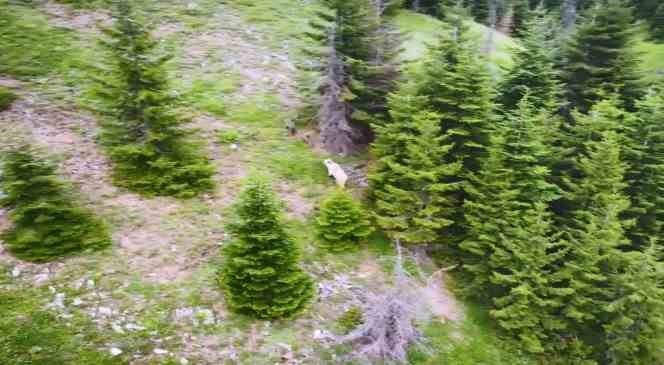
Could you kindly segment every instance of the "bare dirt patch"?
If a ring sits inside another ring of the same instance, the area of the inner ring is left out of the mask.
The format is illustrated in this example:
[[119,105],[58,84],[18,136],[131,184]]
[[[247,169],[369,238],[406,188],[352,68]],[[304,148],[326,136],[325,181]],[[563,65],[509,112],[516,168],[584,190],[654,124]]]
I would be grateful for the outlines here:
[[444,281],[444,271],[436,271],[428,280],[425,287],[422,289],[422,293],[428,302],[433,314],[443,322],[450,321],[461,321],[464,317],[463,311],[459,303],[451,292],[447,288]]
[[285,182],[281,182],[276,187],[276,191],[286,204],[286,210],[288,217],[303,220],[310,216],[314,209],[314,203],[303,196],[301,191],[295,188],[291,185]]
[[4,147],[32,139],[50,155],[54,154],[63,157],[60,166],[63,176],[76,185],[93,208],[101,213],[114,215],[117,221],[113,236],[117,243],[117,252],[124,257],[133,272],[140,274],[150,281],[170,282],[188,277],[197,267],[191,264],[200,262],[190,259],[192,243],[179,238],[188,231],[207,230],[196,226],[198,221],[194,215],[182,218],[181,229],[170,229],[173,213],[181,207],[182,202],[168,198],[146,198],[123,191],[111,184],[109,163],[95,142],[98,129],[94,118],[78,111],[72,110],[47,102],[36,93],[22,92],[18,101],[7,111],[0,114],[0,125],[9,131],[1,138]]
[[43,5],[43,9],[49,16],[49,20],[52,25],[59,27],[71,29],[83,32],[97,32],[100,25],[107,27],[111,24],[111,18],[107,13],[100,11],[95,11],[89,10],[81,11],[74,9],[67,5],[54,2],[55,1],[46,1]]
[[258,32],[252,26],[245,24],[235,10],[224,7],[211,17],[210,24],[218,24],[218,27],[194,34],[188,39],[184,52],[183,68],[188,69],[204,68],[211,59],[219,58],[223,68],[241,76],[240,92],[233,94],[239,101],[247,101],[258,95],[269,93],[276,93],[285,107],[293,107],[299,105],[294,77],[296,71],[296,67],[287,54],[276,51],[263,44]]

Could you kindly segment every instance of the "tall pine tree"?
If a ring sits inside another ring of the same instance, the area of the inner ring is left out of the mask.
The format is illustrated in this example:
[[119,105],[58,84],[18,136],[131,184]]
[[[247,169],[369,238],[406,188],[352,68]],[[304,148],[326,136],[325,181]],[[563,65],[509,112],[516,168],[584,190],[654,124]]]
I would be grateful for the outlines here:
[[530,101],[536,109],[552,108],[558,100],[560,93],[560,87],[557,81],[558,73],[555,69],[555,59],[557,51],[555,45],[555,21],[541,6],[531,12],[531,16],[525,23],[521,31],[521,41],[519,47],[514,49],[513,58],[513,65],[500,83],[498,102],[505,112],[509,112],[517,108],[519,102],[527,92],[530,96]]
[[311,278],[298,267],[298,252],[296,244],[286,231],[281,216],[281,205],[276,199],[267,181],[260,178],[251,178],[241,195],[237,207],[237,220],[228,227],[233,236],[233,241],[224,248],[225,263],[220,276],[220,283],[225,292],[228,306],[234,311],[263,319],[273,319],[293,316],[307,305],[313,294]]
[[664,234],[664,92],[661,88],[654,90],[642,101],[637,104],[637,117],[632,119],[627,132],[630,147],[626,152],[626,160],[630,166],[627,172],[626,178],[629,184],[627,191],[632,203],[631,209],[627,213],[627,217],[634,219],[636,224],[628,230],[628,235],[635,248],[643,248],[648,247],[653,239],[659,240],[659,245],[664,245],[662,241]]
[[85,208],[81,207],[67,185],[58,178],[53,165],[38,158],[34,150],[27,145],[10,151],[4,156],[0,168],[0,191],[5,194],[0,200],[0,205],[10,209],[10,217],[14,225],[3,233],[0,237],[6,244],[9,251],[19,259],[35,262],[45,262],[78,253],[105,248],[112,244],[106,225]]
[[149,30],[132,8],[129,1],[119,1],[114,15],[115,21],[113,28],[105,29],[106,38],[102,42],[109,55],[98,79],[97,97],[103,101],[100,111],[108,118],[104,124],[103,138],[114,164],[114,178],[118,184],[139,192],[152,195],[172,195],[180,197],[191,197],[199,192],[211,190],[213,186],[211,178],[214,170],[198,146],[190,141],[191,132],[183,128],[181,117],[175,111],[177,100],[168,90],[167,74],[164,65],[170,57],[155,55],[159,43],[151,38]]
[[609,302],[615,299],[615,294],[610,287],[611,279],[623,264],[627,256],[621,249],[629,245],[624,233],[631,223],[622,218],[623,213],[629,208],[629,200],[623,192],[626,186],[624,176],[627,166],[621,159],[620,137],[613,131],[606,131],[601,133],[598,139],[586,141],[586,152],[576,160],[583,177],[573,181],[569,193],[578,204],[573,212],[573,221],[568,227],[570,247],[561,271],[561,276],[566,282],[565,286],[572,291],[561,313],[569,320],[570,330],[587,344],[593,345],[596,358],[600,358],[604,344],[597,341],[597,336],[601,331],[607,317],[606,309]]
[[452,28],[443,34],[437,45],[432,48],[429,55],[423,64],[418,84],[417,94],[427,100],[427,107],[438,115],[440,134],[449,148],[441,160],[445,164],[460,164],[462,169],[456,174],[448,174],[443,182],[451,187],[444,192],[447,201],[456,205],[449,208],[448,217],[454,223],[445,230],[444,235],[446,241],[455,245],[463,236],[465,230],[462,205],[466,195],[463,187],[469,183],[468,176],[479,171],[482,159],[486,156],[489,143],[489,135],[492,129],[493,93],[490,84],[490,79],[485,61],[478,49],[478,43],[464,23],[459,18],[452,22]]
[[[531,214],[535,204],[547,205],[560,194],[559,189],[550,180],[550,172],[547,167],[550,148],[547,144],[547,125],[550,118],[547,114],[535,110],[526,95],[519,104],[519,109],[510,115],[499,124],[498,135],[494,137],[489,156],[484,162],[481,171],[474,176],[469,195],[464,204],[465,216],[469,226],[468,235],[460,247],[466,252],[465,267],[471,278],[470,286],[472,291],[492,295],[496,293],[496,288],[488,284],[493,272],[511,267],[511,259],[503,260],[495,254],[496,250],[504,250],[504,241],[509,239],[505,232],[520,224],[529,225],[534,222],[522,222],[523,218]],[[549,213],[541,212],[542,217]],[[525,226],[518,229],[530,229]]]
[[633,48],[635,44],[635,28],[631,9],[621,0],[605,0],[599,5],[592,8],[586,15],[584,22],[579,26],[566,47],[561,66],[561,77],[569,110],[576,109],[583,113],[587,113],[593,105],[606,95],[615,93],[619,95],[622,107],[632,111],[635,103],[644,93],[638,68],[638,58]]
[[409,95],[397,94],[390,99],[392,120],[388,124],[376,127],[377,137],[373,145],[373,152],[378,160],[377,165],[369,176],[375,205],[375,212],[378,225],[389,234],[407,244],[425,244],[437,242],[442,229],[451,224],[449,217],[452,205],[448,198],[449,191],[459,189],[455,184],[445,182],[458,174],[461,166],[458,162],[447,163],[443,162],[452,147],[447,136],[440,136],[439,115],[424,110],[412,111],[413,106],[420,105],[417,98]]
[[664,288],[662,284],[664,280],[664,265],[655,258],[659,255],[655,245],[651,245],[643,252],[633,252],[626,254],[610,277],[609,284],[611,296],[605,308],[608,318],[602,325],[606,350],[602,357],[602,363],[615,365],[622,364],[656,364],[661,358],[661,343],[664,339]]
[[381,12],[382,7],[377,5],[371,0],[346,1],[342,0],[323,0],[325,10],[318,12],[317,17],[311,24],[311,30],[306,34],[323,48],[306,51],[312,56],[322,60],[319,70],[324,76],[319,88],[320,94],[319,109],[316,117],[322,143],[327,151],[332,153],[346,155],[357,151],[372,140],[370,125],[373,120],[387,116],[387,96],[393,89],[397,73],[396,58],[398,50],[398,37]]

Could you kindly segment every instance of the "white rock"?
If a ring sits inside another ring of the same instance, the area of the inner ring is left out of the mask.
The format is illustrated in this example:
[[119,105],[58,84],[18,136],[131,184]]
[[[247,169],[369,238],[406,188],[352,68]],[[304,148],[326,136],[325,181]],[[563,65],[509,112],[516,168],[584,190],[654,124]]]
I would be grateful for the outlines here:
[[73,301],[72,305],[77,306],[79,306],[83,304],[83,301],[79,298],[75,298]]
[[132,331],[138,331],[145,330],[145,327],[137,325],[133,323],[129,323],[125,325],[125,327],[126,329]]
[[112,356],[117,356],[123,353],[124,352],[120,349],[115,347],[111,347],[109,351]]
[[40,285],[48,281],[49,277],[49,274],[47,273],[41,273],[37,275],[36,275],[34,279],[35,286],[36,285]]
[[177,320],[190,318],[193,316],[194,310],[191,308],[179,308],[175,310],[175,317]]
[[230,145],[230,149],[235,150],[236,150],[240,147],[236,144],[234,143]]
[[163,355],[168,354],[168,351],[163,349],[157,348],[156,348],[152,351],[156,354],[159,355]]
[[21,271],[18,267],[14,267],[12,271],[11,272],[11,276],[15,278],[21,275]]
[[93,289],[95,287],[95,283],[94,280],[90,279],[89,278],[86,282],[86,287],[89,289]]
[[99,307],[97,310],[98,314],[104,316],[111,316],[113,313],[112,309],[107,307]]
[[313,337],[315,340],[322,341],[332,339],[335,337],[333,335],[327,331],[318,329],[317,328],[314,332]]
[[117,323],[113,323],[111,326],[114,332],[121,334],[124,334],[125,332],[122,327],[118,324]]
[[189,361],[185,358],[180,358],[179,362],[180,362],[181,365],[188,365],[189,363]]
[[65,306],[64,307],[65,294],[63,293],[56,293],[54,300],[51,304],[52,307],[63,309]]

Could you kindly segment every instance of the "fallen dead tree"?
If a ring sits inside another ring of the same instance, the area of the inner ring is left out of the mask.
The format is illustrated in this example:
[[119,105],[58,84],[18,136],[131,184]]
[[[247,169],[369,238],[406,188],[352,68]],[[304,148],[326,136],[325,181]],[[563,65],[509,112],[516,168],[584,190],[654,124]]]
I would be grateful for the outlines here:
[[353,357],[364,359],[379,359],[390,362],[403,363],[407,362],[407,351],[410,346],[418,344],[422,346],[422,337],[415,324],[419,316],[427,315],[426,303],[417,299],[422,297],[418,295],[419,285],[403,270],[403,257],[401,245],[397,239],[395,244],[397,252],[395,263],[395,285],[384,293],[376,294],[368,294],[363,313],[363,323],[350,333],[338,339],[338,343],[346,343],[354,345],[355,350],[352,354]]

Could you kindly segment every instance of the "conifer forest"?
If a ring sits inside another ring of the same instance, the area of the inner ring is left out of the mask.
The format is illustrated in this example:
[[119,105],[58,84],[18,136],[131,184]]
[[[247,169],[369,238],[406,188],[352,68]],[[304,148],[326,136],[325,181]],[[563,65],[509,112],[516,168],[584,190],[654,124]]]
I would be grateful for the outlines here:
[[366,365],[664,365],[664,0],[0,0],[0,365]]

